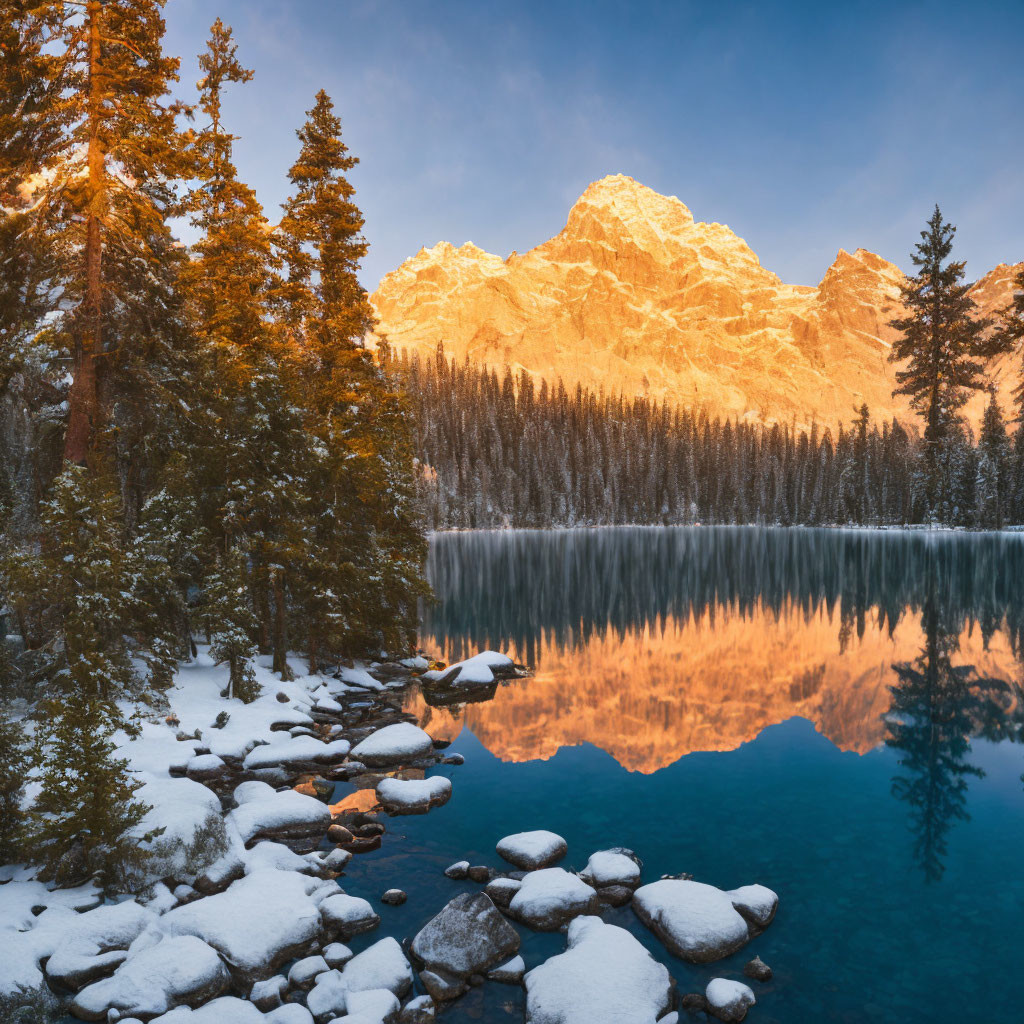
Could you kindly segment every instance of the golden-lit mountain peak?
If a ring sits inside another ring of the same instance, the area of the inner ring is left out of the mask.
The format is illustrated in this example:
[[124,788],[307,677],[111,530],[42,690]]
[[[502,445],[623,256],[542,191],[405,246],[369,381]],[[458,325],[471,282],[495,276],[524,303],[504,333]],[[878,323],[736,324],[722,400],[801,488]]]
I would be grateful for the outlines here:
[[[382,331],[396,347],[432,355],[440,341],[457,360],[468,358],[495,368],[522,367],[538,378],[651,397],[729,417],[802,424],[848,422],[863,401],[877,419],[912,418],[905,401],[892,398],[896,369],[886,361],[894,335],[887,322],[899,313],[900,268],[868,250],[840,251],[817,287],[786,284],[764,267],[745,241],[723,224],[699,222],[677,197],[663,195],[620,173],[593,182],[571,208],[564,229],[532,250],[503,259],[468,243],[458,248],[444,241],[421,251],[385,277],[372,297]],[[1014,268],[1001,266],[979,281],[974,293],[984,314],[1008,304]],[[995,368],[1007,394],[1016,380],[1015,360],[1004,360]],[[969,407],[971,419],[979,419],[984,396]]]

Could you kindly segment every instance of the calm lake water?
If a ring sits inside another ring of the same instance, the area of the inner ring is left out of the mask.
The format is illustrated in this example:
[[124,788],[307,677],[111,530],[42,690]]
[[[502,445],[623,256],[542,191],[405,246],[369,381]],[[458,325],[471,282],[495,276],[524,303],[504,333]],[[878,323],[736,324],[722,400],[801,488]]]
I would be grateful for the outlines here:
[[[409,937],[452,895],[480,887],[444,879],[442,869],[458,858],[500,867],[493,844],[510,831],[549,827],[570,842],[565,867],[581,868],[594,849],[626,844],[643,857],[645,881],[682,870],[725,889],[760,881],[780,893],[780,911],[768,931],[729,959],[697,968],[672,959],[628,909],[607,911],[605,919],[631,929],[672,971],[682,992],[699,991],[715,976],[740,977],[745,960],[758,953],[776,972],[770,985],[753,984],[759,1001],[748,1019],[765,1024],[816,1022],[992,1022],[1024,1019],[1024,976],[1019,962],[1024,930],[1024,704],[1021,693],[1024,628],[1024,536],[696,527],[446,534],[433,539],[428,569],[440,602],[423,614],[422,645],[450,660],[486,647],[506,651],[532,668],[532,677],[500,685],[491,699],[454,708],[431,707],[417,694],[408,707],[466,758],[465,766],[441,768],[455,786],[451,802],[423,817],[392,818],[382,851],[354,858],[348,871],[352,891],[367,895],[397,884],[410,893],[404,907],[382,907],[383,928],[352,943],[359,948],[387,933]],[[488,982],[443,1012],[445,1022],[522,1020],[523,990]],[[564,937],[522,931],[528,967],[563,949]]]

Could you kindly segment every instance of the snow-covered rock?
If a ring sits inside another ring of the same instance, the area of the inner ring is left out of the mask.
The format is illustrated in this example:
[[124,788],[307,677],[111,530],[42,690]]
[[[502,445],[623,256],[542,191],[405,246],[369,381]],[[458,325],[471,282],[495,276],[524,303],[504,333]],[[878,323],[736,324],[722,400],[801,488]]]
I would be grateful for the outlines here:
[[322,937],[323,929],[319,905],[339,892],[336,883],[317,880],[296,872],[261,869],[234,882],[225,891],[171,910],[160,919],[160,927],[169,934],[197,936],[219,951],[232,967],[252,978],[265,977],[286,961],[305,952]]
[[509,835],[498,842],[496,848],[498,854],[518,868],[529,871],[547,867],[561,859],[567,852],[566,840],[554,833],[546,830],[536,830]]
[[381,691],[385,689],[384,685],[373,677],[365,668],[359,667],[348,668],[343,666],[339,673],[342,682],[349,686],[372,691]]
[[315,798],[290,790],[277,792],[263,782],[249,781],[237,787],[234,794],[239,806],[230,812],[228,818],[246,844],[261,836],[309,836],[325,832],[331,823],[331,814],[328,806]]
[[461,880],[467,877],[470,864],[468,860],[460,860],[450,865],[444,872],[445,876],[454,880]]
[[300,988],[308,988],[313,984],[317,975],[327,972],[330,968],[323,956],[319,955],[313,955],[297,960],[289,970],[287,978],[289,985]]
[[641,866],[635,852],[623,848],[614,848],[606,850],[598,851],[591,855],[585,868],[580,872],[580,876],[589,884],[597,888],[616,886],[625,886],[633,889],[639,884],[641,875]]
[[244,760],[245,768],[251,770],[268,767],[283,766],[287,767],[309,764],[328,765],[343,761],[351,749],[348,740],[340,739],[326,743],[312,736],[307,735],[293,736],[287,733],[276,733],[277,738],[268,743],[259,745],[250,750]]
[[152,1020],[149,1024],[267,1024],[267,1019],[251,1002],[230,996],[223,996],[195,1009],[181,1006]]
[[337,1018],[335,1024],[391,1024],[400,1009],[400,1002],[393,993],[385,988],[350,992],[347,999],[347,1015]]
[[505,963],[493,968],[487,972],[486,977],[491,980],[503,983],[516,984],[521,983],[526,969],[522,955],[517,955]]
[[48,979],[65,988],[76,990],[110,973],[126,959],[129,946],[147,927],[157,920],[156,912],[131,901],[103,906],[74,917],[67,925],[63,937],[56,946],[46,965],[46,974]]
[[398,764],[421,758],[429,754],[433,749],[433,742],[427,733],[410,722],[401,722],[386,726],[370,734],[352,749],[351,754],[352,758],[369,766],[381,766]]
[[519,935],[484,893],[457,895],[417,933],[412,942],[411,951],[429,970],[446,972],[463,978],[475,973],[482,973],[507,959],[518,951],[520,943]]
[[287,1003],[271,1011],[265,1015],[266,1024],[313,1024],[313,1017],[307,1008],[297,1003]]
[[526,1017],[528,1024],[592,1024],[596,1021],[613,1021],[617,1024],[654,1024],[672,1005],[674,997],[671,975],[628,931],[590,916],[576,919],[569,925],[566,950],[527,973],[524,980],[527,992]]
[[[20,988],[37,989],[45,983],[39,964],[42,959],[51,955],[68,934],[68,929],[78,921],[79,915],[75,911],[95,907],[103,900],[100,892],[91,884],[77,888],[51,891],[40,882],[15,879],[0,886],[0,995],[15,992]],[[47,908],[37,915],[31,911],[40,907]]]
[[498,678],[508,678],[516,675],[513,660],[500,652],[485,651],[463,661],[455,663],[445,669],[436,669],[424,673],[423,678],[429,682],[439,682],[443,685],[452,687],[492,684]]
[[498,907],[507,908],[514,896],[522,886],[522,880],[504,877],[499,877],[489,881],[484,891]]
[[576,876],[559,867],[551,867],[529,872],[509,904],[509,912],[517,919],[537,930],[558,930],[574,917],[584,914],[595,914],[598,910],[598,900],[596,891]]
[[[192,779],[153,775],[142,773],[140,777],[143,783],[135,795],[149,809],[132,833],[140,837],[140,846],[150,854],[134,872],[134,880],[139,885],[158,879],[192,880],[211,866],[226,852],[230,844],[219,798],[210,788]],[[141,839],[146,834],[162,829],[162,834],[150,840]]]
[[354,936],[374,929],[380,922],[380,918],[366,900],[359,897],[339,893],[328,897],[320,903],[320,910],[325,928],[332,935],[336,934],[346,941]]
[[338,942],[331,942],[322,951],[323,956],[330,968],[342,968],[353,956],[353,952],[348,946]]
[[347,1004],[348,988],[340,971],[333,969],[317,976],[315,984],[306,997],[306,1005],[317,1022],[327,1021],[339,1016],[345,1012]]
[[[398,942],[392,937],[385,937],[352,958],[343,969],[343,979],[350,993],[384,989],[401,998],[411,987],[413,982],[412,970]],[[355,1012],[356,1007],[350,997],[348,1004],[348,1012]]]
[[250,990],[249,999],[262,1011],[269,1011],[281,1005],[288,988],[288,980],[279,974],[269,978],[255,983]]
[[693,963],[707,963],[727,956],[743,946],[750,937],[746,920],[735,908],[728,893],[710,885],[690,880],[665,879],[640,887],[635,893],[632,906],[640,920],[651,929],[674,955]]
[[777,910],[778,898],[776,893],[763,885],[753,884],[725,892],[735,908],[748,922],[752,936],[760,933],[771,923]]
[[436,776],[426,779],[411,779],[383,778],[376,788],[376,796],[389,814],[414,814],[425,813],[435,806],[441,806],[449,800],[452,790],[451,781],[443,776]]
[[750,1006],[754,1005],[756,1001],[754,994],[748,986],[738,981],[715,977],[707,986],[705,993],[709,1013],[717,1019],[727,1022],[738,1022],[744,1019]]
[[191,935],[164,938],[156,944],[131,954],[112,976],[87,986],[76,995],[71,1005],[72,1013],[85,1021],[107,1020],[109,1010],[114,1009],[123,1017],[134,1016],[147,1018],[162,1014],[180,1004],[197,1005],[223,993],[230,985],[230,974],[213,948]]

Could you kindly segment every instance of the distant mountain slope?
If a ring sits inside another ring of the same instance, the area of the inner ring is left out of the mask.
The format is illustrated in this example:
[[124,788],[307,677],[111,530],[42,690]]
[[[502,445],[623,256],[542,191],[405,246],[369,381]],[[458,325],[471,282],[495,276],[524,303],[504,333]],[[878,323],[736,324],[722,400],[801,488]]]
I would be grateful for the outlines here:
[[[512,253],[505,261],[469,243],[457,248],[446,242],[424,249],[385,277],[372,297],[382,332],[394,346],[430,354],[441,341],[450,355],[500,367],[525,368],[537,377],[655,397],[720,414],[767,421],[834,423],[851,419],[855,408],[866,400],[874,417],[909,416],[905,402],[893,400],[894,368],[886,360],[894,334],[885,323],[896,314],[900,269],[869,251],[840,252],[817,287],[788,285],[761,265],[755,253],[725,225],[697,222],[679,199],[664,196],[621,174],[592,183],[572,208],[563,231],[525,254]],[[986,315],[1010,303],[1015,268],[1001,264],[978,282],[973,293]],[[1018,379],[1017,358],[1000,360],[993,368],[1006,398]],[[969,412],[976,422],[983,402],[978,398]]]

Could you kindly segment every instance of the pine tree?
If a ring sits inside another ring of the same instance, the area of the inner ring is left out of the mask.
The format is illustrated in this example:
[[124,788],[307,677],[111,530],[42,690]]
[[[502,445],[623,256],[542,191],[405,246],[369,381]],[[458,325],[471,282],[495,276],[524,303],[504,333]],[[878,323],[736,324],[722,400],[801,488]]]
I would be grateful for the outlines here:
[[[20,724],[9,717],[4,706],[0,704],[0,864],[16,863],[21,860],[24,831],[24,813],[22,805],[26,780],[30,764],[26,739]],[[5,646],[4,638],[0,637],[0,648]],[[0,660],[4,657],[4,652],[0,650]]]
[[122,537],[122,503],[108,471],[89,472],[73,466],[58,478],[42,516],[42,544],[37,551],[15,551],[6,570],[13,603],[23,618],[42,618],[54,638],[37,738],[43,757],[42,790],[33,808],[26,847],[33,862],[43,865],[43,877],[69,883],[99,871],[106,885],[121,879],[126,864],[142,856],[128,832],[139,823],[146,809],[131,797],[135,788],[124,761],[114,756],[113,733],[129,727],[117,702],[137,695],[139,682],[133,669],[131,638],[143,614],[137,594],[138,567]]
[[251,662],[257,651],[253,638],[257,627],[256,618],[251,606],[247,561],[238,549],[232,549],[218,559],[204,580],[203,591],[202,620],[209,638],[211,655],[217,664],[225,662],[229,665],[229,683],[225,696],[251,703],[260,693]]
[[901,299],[908,315],[891,320],[889,325],[901,333],[890,353],[890,361],[907,363],[895,373],[898,384],[893,395],[906,395],[924,422],[924,447],[926,467],[928,515],[934,516],[943,497],[940,493],[941,464],[946,441],[955,428],[959,413],[972,391],[984,388],[985,358],[998,352],[999,342],[989,337],[990,321],[978,317],[976,309],[968,294],[970,285],[964,282],[964,262],[950,260],[955,228],[944,221],[937,205],[910,258],[919,271],[901,286]]
[[368,247],[362,235],[363,220],[345,173],[358,163],[341,140],[341,124],[326,93],[320,90],[299,134],[300,153],[288,176],[294,188],[274,237],[286,270],[277,284],[276,303],[288,340],[289,364],[296,369],[295,401],[304,411],[306,429],[312,441],[297,469],[305,499],[300,541],[266,557],[277,565],[274,577],[275,611],[275,668],[285,670],[282,609],[288,595],[301,604],[311,670],[316,670],[320,649],[408,647],[417,597],[426,590],[420,569],[425,552],[415,501],[411,431],[406,403],[386,371],[363,346],[363,338],[373,325],[373,315],[356,273]]
[[1009,499],[1011,448],[1001,409],[997,400],[997,392],[993,386],[990,395],[990,400],[985,411],[979,439],[975,513],[977,525],[984,529],[1002,529],[1008,511]]
[[60,80],[44,79],[43,91],[60,88],[61,151],[45,190],[53,216],[49,227],[64,251],[79,257],[65,262],[62,307],[68,310],[60,334],[70,345],[73,370],[64,453],[67,462],[84,464],[119,392],[118,372],[144,373],[166,328],[160,315],[172,302],[167,276],[177,262],[166,220],[175,203],[173,182],[187,171],[187,155],[176,121],[184,107],[168,98],[168,90],[177,77],[178,61],[162,54],[162,0],[85,0],[82,13],[55,0],[44,0],[35,6],[56,21],[54,45],[64,48]]

